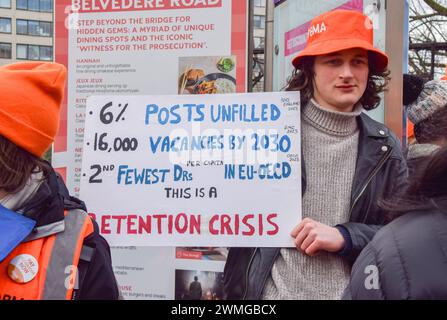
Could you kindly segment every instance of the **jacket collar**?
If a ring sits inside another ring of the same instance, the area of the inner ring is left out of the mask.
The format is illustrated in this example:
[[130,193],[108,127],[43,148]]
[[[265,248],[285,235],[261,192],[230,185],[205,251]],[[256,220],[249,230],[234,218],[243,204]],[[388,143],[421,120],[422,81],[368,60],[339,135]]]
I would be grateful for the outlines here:
[[370,138],[383,139],[387,139],[390,135],[390,130],[384,125],[370,118],[366,113],[362,113],[357,117],[357,121],[360,129],[361,134],[361,138],[369,137]]
[[392,135],[386,126],[372,119],[366,114],[362,113],[357,119],[359,127],[359,137],[358,156],[356,164],[355,178],[353,185],[351,202],[361,193],[368,179],[383,158],[387,155],[392,152],[395,145],[392,141],[391,137]]
[[85,209],[84,204],[78,200],[78,206],[70,205],[70,203],[74,203],[74,198],[70,197],[67,189],[62,179],[55,171],[51,170],[47,178],[40,186],[32,198],[21,206],[17,211],[23,212],[23,215],[36,221],[36,225],[33,231],[24,241],[31,241],[52,235],[64,231],[65,227],[64,219],[65,215],[64,213],[65,209],[80,208]]

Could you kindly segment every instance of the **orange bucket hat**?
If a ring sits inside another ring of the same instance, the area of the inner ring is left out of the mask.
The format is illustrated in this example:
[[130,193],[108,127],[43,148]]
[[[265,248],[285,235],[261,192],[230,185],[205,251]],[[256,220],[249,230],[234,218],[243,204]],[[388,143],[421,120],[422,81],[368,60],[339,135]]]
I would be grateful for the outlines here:
[[58,130],[59,120],[59,111],[64,92],[67,71],[63,65],[57,63],[41,62],[26,62],[12,64],[0,67],[0,134],[20,147],[39,157],[43,155],[50,146]]
[[355,48],[362,48],[368,51],[372,54],[373,59],[372,63],[380,70],[384,70],[388,64],[388,56],[383,52],[373,47],[373,34],[372,21],[366,16],[359,12],[339,9],[325,13],[313,19],[308,31],[306,47],[294,58],[292,62],[295,67],[299,68],[303,57],[310,56],[315,56],[328,54],[343,50]]

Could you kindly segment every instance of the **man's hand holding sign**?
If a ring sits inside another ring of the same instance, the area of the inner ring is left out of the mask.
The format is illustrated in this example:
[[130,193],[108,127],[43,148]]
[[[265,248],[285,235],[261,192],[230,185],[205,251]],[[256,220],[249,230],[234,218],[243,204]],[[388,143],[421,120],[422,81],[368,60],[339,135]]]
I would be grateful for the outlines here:
[[318,222],[309,218],[305,218],[292,230],[291,235],[295,240],[294,240],[296,248],[303,253],[310,256],[314,256],[318,254],[318,252],[322,250],[330,252],[337,252],[344,248],[345,241],[338,229]]

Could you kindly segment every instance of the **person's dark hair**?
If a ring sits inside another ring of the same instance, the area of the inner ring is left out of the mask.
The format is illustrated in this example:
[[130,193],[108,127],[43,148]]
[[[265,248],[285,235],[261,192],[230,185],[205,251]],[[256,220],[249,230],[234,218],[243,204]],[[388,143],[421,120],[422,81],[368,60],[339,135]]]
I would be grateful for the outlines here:
[[[385,91],[390,80],[390,73],[388,69],[382,70],[377,69],[374,65],[372,56],[369,52],[369,73],[367,86],[365,92],[359,101],[363,106],[365,110],[371,110],[376,108],[379,104],[381,99],[379,95],[381,92]],[[288,83],[285,88],[286,91],[301,91],[302,104],[305,105],[312,98],[313,94],[314,64],[315,56],[303,57],[300,67],[294,70],[292,76],[289,78]]]
[[49,164],[45,161],[19,147],[4,137],[0,135],[0,190],[4,191],[9,194],[13,194],[21,190],[27,182],[32,174],[40,171],[43,172],[43,178],[46,178],[50,170]]
[[443,147],[427,159],[426,163],[419,168],[411,179],[407,187],[398,195],[391,199],[381,201],[380,206],[384,209],[389,211],[388,221],[392,220],[408,212],[416,210],[425,210],[431,207],[432,200],[439,200],[443,202],[447,200],[447,147]]
[[432,143],[439,140],[447,139],[447,104],[443,107],[435,112],[428,118],[418,123],[414,127],[414,133],[417,143]]

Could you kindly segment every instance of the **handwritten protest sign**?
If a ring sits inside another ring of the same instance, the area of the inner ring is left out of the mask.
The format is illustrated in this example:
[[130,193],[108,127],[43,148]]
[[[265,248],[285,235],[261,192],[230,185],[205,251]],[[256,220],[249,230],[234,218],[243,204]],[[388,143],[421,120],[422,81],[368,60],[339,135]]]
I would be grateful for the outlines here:
[[88,98],[81,183],[81,197],[98,222],[101,234],[113,245],[162,246],[294,246],[289,233],[301,218],[301,171],[299,94],[294,92],[278,93],[176,96],[97,96]]

